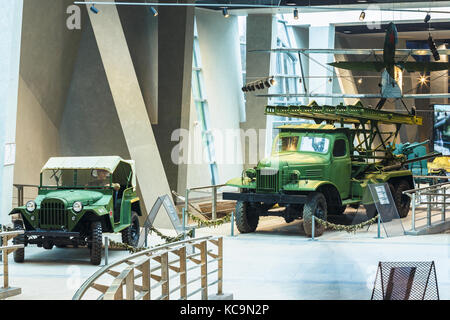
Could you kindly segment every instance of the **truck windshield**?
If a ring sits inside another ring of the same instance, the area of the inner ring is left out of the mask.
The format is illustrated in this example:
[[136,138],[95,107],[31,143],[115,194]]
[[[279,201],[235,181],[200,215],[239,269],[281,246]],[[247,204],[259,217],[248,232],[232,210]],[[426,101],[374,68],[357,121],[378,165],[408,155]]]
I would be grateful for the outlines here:
[[109,187],[111,184],[111,175],[108,171],[99,169],[49,169],[42,172],[42,177],[41,186],[46,187],[77,187],[90,188]]
[[299,136],[287,136],[283,137],[279,137],[276,148],[276,152],[294,151],[298,151]]
[[327,153],[328,152],[329,144],[329,139],[323,137],[303,136],[301,141],[300,150],[300,151],[309,152]]

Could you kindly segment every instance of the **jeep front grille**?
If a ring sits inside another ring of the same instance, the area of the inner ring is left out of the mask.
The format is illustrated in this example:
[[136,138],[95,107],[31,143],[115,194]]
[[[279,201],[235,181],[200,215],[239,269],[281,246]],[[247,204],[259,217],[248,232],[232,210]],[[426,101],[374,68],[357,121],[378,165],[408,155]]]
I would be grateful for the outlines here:
[[279,188],[279,178],[278,169],[268,168],[257,169],[256,183],[257,185],[257,192],[278,192]]
[[68,227],[68,215],[63,202],[54,200],[50,202],[45,202],[41,204],[39,216],[39,224],[42,229],[49,229],[60,230]]

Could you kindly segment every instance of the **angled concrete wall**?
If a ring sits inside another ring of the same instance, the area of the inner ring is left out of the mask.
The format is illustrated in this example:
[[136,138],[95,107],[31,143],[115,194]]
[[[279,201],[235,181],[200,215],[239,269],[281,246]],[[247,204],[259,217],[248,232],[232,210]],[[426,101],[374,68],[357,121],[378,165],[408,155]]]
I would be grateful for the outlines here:
[[19,75],[19,64],[22,17],[22,11],[23,1],[9,0],[0,2],[0,70],[3,70],[0,74],[0,224],[7,224],[10,219],[7,215],[11,209],[11,201],[13,192],[14,158],[8,160],[12,162],[5,163],[6,144],[17,143],[16,134],[16,123],[17,103]]

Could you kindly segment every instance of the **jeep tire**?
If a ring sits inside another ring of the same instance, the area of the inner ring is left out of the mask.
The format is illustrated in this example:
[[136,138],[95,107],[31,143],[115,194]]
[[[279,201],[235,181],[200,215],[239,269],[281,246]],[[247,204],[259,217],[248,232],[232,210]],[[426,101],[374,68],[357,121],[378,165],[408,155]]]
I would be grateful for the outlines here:
[[[25,254],[25,249],[23,248],[19,248],[14,251],[13,254],[14,261],[17,263],[21,263],[24,262]],[[13,238],[13,244],[24,244],[25,242],[25,236],[22,234]],[[14,222],[14,230],[24,230],[22,221],[18,220],[17,220],[15,221]]]
[[[319,192],[311,192],[308,196],[305,204],[303,210],[303,228],[307,236],[311,238],[312,232],[312,219],[313,215],[325,221],[327,220],[327,205],[326,200],[323,194]],[[317,222],[317,220],[315,221],[314,236],[316,237],[321,236],[325,230],[325,227]]]
[[122,242],[129,245],[133,247],[137,247],[139,241],[140,231],[139,218],[137,213],[133,211],[131,213],[131,222],[130,226],[123,230],[122,231]]
[[259,220],[259,216],[257,210],[251,206],[248,202],[237,201],[235,209],[236,211],[236,225],[240,233],[250,233],[255,231],[257,227]]
[[102,255],[102,226],[100,221],[94,221],[91,223],[90,230],[90,260],[91,264],[95,265],[99,265],[101,263]]

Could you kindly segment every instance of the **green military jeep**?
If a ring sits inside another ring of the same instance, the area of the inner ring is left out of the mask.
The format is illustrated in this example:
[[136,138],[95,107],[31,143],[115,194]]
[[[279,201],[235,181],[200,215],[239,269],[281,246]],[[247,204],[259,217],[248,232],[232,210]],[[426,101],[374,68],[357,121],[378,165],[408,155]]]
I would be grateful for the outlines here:
[[[357,139],[355,130],[345,127],[336,127],[330,124],[303,124],[301,125],[286,125],[279,127],[280,132],[274,140],[271,157],[261,160],[256,167],[244,170],[242,176],[228,181],[227,185],[239,188],[240,192],[223,192],[223,199],[236,200],[236,222],[238,230],[242,233],[252,232],[256,230],[260,216],[274,215],[283,217],[287,223],[303,217],[303,227],[306,234],[310,236],[312,232],[312,214],[326,221],[328,214],[342,214],[348,205],[355,207],[365,203],[369,183],[389,183],[400,217],[404,217],[409,213],[410,199],[401,193],[414,187],[411,171],[396,165],[388,167],[388,159],[383,155],[383,161],[371,161],[358,154],[352,142]],[[315,223],[315,236],[323,234],[324,227]],[[270,210],[276,203],[285,210]]]
[[[14,208],[9,215],[20,214],[20,218],[13,221],[15,229],[25,229],[24,235],[15,238],[15,243],[22,243],[26,246],[32,244],[48,249],[52,249],[54,245],[58,247],[75,246],[87,246],[90,250],[90,260],[92,264],[99,265],[102,257],[102,233],[122,233],[122,242],[134,246],[138,243],[140,230],[139,221],[141,214],[140,203],[136,193],[136,183],[134,161],[130,160],[124,160],[117,156],[104,156],[102,157],[58,157],[50,158],[41,171],[38,195],[35,200],[28,201],[25,206]],[[14,261],[23,263],[26,249],[19,249],[14,252]]]

